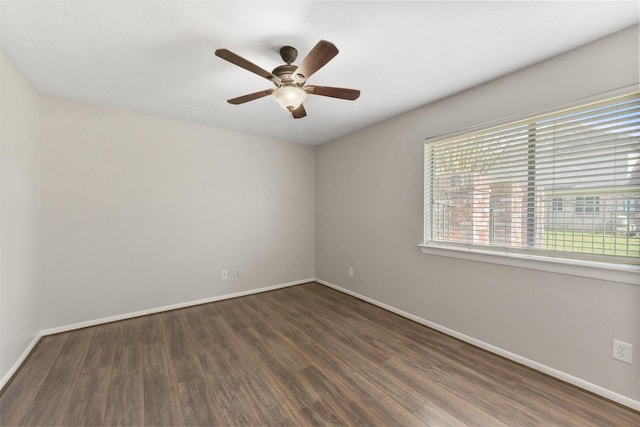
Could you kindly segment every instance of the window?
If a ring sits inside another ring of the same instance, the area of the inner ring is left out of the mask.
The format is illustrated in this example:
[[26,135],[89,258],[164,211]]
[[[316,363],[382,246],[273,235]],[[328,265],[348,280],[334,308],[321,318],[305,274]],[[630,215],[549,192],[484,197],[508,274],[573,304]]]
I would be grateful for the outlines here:
[[552,199],[552,211],[559,212],[563,210],[563,198],[559,197],[556,197]]
[[590,215],[599,214],[600,210],[599,205],[599,196],[592,196],[590,197],[577,197],[575,211],[576,215]]
[[630,265],[640,265],[640,233],[634,232],[640,224],[640,213],[634,209],[640,198],[640,93],[635,93],[473,132],[429,141],[425,145],[425,191],[424,246],[503,255],[527,256],[532,255],[566,261],[583,260]]

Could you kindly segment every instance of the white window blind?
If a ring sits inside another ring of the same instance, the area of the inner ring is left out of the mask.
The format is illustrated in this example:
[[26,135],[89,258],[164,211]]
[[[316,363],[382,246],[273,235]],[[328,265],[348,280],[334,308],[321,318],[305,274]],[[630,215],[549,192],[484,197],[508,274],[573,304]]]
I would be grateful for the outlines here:
[[429,246],[458,247],[505,253],[511,252],[571,259],[582,259],[629,264],[640,264],[640,95],[635,93],[467,134],[426,142],[425,147],[425,244]]

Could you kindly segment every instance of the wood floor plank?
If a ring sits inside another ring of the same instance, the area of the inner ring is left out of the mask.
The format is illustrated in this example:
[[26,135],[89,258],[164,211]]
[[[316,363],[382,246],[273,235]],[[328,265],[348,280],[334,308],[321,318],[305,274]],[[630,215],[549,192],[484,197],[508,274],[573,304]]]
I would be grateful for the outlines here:
[[304,420],[303,425],[322,426],[348,426],[349,424],[338,415],[324,400],[320,399],[301,409],[300,413]]
[[212,382],[217,377],[228,375],[238,376],[245,372],[260,368],[261,361],[260,358],[256,357],[254,352],[250,351],[240,337],[231,327],[227,320],[219,316],[203,319],[203,322],[207,325],[209,337],[199,340],[196,344],[202,365],[204,366],[205,373],[209,376]]
[[8,387],[3,390],[3,393],[0,397],[0,425],[7,426],[20,425],[46,379],[48,374],[58,357],[63,347],[64,341],[56,346],[49,346],[44,350],[39,348],[39,344],[28,360],[25,368],[20,370]]
[[441,408],[432,402],[426,402],[423,406],[417,409],[414,414],[429,426],[440,427],[464,427],[468,425],[466,424],[442,408]]
[[273,389],[278,391],[283,395],[287,390],[291,405],[297,410],[305,406],[310,402],[316,400],[318,397],[313,388],[309,387],[304,378],[300,373],[302,369],[310,365],[308,363],[292,364],[285,354],[282,348],[274,348],[271,344],[265,337],[261,337],[253,328],[249,328],[243,336],[243,340],[261,360],[259,365],[258,373],[271,379]]
[[96,328],[82,366],[82,374],[76,384],[73,395],[69,404],[69,408],[63,420],[63,425],[102,425],[104,422],[109,386],[115,353],[115,348],[112,344],[118,340],[119,324],[109,324],[102,327]]
[[297,345],[275,327],[269,323],[266,322],[261,324],[256,324],[252,329],[257,336],[255,338],[259,337],[266,346],[267,353],[275,355],[279,364],[285,369],[294,371],[298,371],[307,367],[312,363],[305,353],[300,351]]
[[142,368],[143,359],[140,323],[140,318],[119,322],[118,338],[115,342],[115,352],[109,387],[105,414],[104,425],[115,426],[139,426],[144,424],[144,392]]
[[557,410],[562,410],[566,416],[563,420],[577,424],[583,423],[584,418],[589,419],[593,425],[621,426],[640,426],[640,413],[629,411],[620,411],[618,406],[583,391],[576,389],[572,386],[543,375],[523,378],[521,388],[534,393],[535,399],[546,403]]
[[225,405],[221,401],[217,400],[213,392],[213,387],[209,386],[205,378],[193,378],[188,381],[179,384],[180,403],[182,408],[184,421],[185,425],[192,426],[221,426],[234,425],[234,420],[229,415]]
[[104,425],[107,401],[111,377],[111,367],[100,367],[93,371],[84,373],[81,381],[79,381],[75,389],[74,394],[69,404],[68,409],[62,421],[62,425],[74,426]]
[[164,314],[162,321],[163,327],[165,332],[168,345],[168,351],[171,363],[176,377],[176,381],[180,383],[188,381],[194,377],[199,377],[204,375],[204,370],[200,361],[200,355],[193,351],[196,342],[191,335],[187,324],[185,320],[184,310],[175,310]]
[[[358,351],[354,351],[351,343],[331,334],[331,326],[326,326],[322,320],[315,318],[315,331],[308,328],[303,328],[305,337],[301,338],[297,335],[299,342],[303,342],[313,354],[318,355],[315,365],[325,371],[332,372],[337,379],[348,384],[349,395],[354,396],[361,400],[377,400],[382,398],[382,390],[386,390],[390,393],[396,394],[406,403],[408,408],[412,410],[424,404],[424,400],[413,391],[395,382],[394,378],[385,375],[379,371],[377,363]],[[375,375],[368,379],[360,373],[374,372],[382,375]],[[296,319],[295,311],[288,320],[292,322]],[[313,319],[314,314],[307,314],[308,319]],[[368,383],[367,387],[361,386],[364,382]],[[275,313],[270,315],[271,319],[275,317]],[[322,328],[322,333],[319,333],[318,328]],[[294,333],[291,329],[288,333]],[[290,323],[285,320],[286,324]]]
[[232,421],[213,425],[256,425],[265,424],[263,414],[258,405],[254,404],[252,397],[247,393],[242,376],[238,377],[225,376],[207,384],[208,389],[212,396],[213,407],[212,409],[215,419],[223,419],[228,418]]
[[33,426],[50,425],[61,425],[75,389],[76,381],[81,377],[82,365],[94,333],[95,329],[87,328],[70,335],[63,346],[59,355],[54,364],[49,371],[47,377],[33,401],[21,424]]
[[385,392],[387,395],[392,396],[404,407],[412,413],[427,402],[426,398],[422,395],[395,377],[386,370],[377,366],[369,365],[360,365],[357,371],[362,376],[368,381]]
[[357,400],[351,397],[337,397],[327,396],[325,399],[331,411],[337,413],[339,417],[345,419],[348,425],[353,426],[386,426],[387,424],[378,416],[380,415],[379,408],[375,406],[368,406]]
[[314,367],[310,367],[304,370],[309,383],[314,385],[322,396],[325,402],[332,402],[328,407],[331,414],[335,414],[340,419],[346,419],[349,425],[367,425],[402,426],[425,425],[421,420],[388,396],[385,396],[378,400],[360,398],[350,392],[349,387],[337,377]]
[[[367,357],[366,352],[354,342],[349,341],[331,332],[331,328],[324,325],[318,326],[322,333],[310,334],[316,344],[313,348],[314,352],[321,356],[320,361],[316,364],[326,372],[333,372],[334,376],[351,385],[349,393],[357,396],[361,399],[368,399],[373,395],[377,395],[376,400],[382,397],[378,394],[382,391],[395,396],[405,405],[408,410],[412,411],[421,406],[425,403],[424,399],[412,390],[400,383],[391,376],[387,375],[385,371],[379,369],[381,363]],[[365,380],[368,384],[366,390],[360,386]],[[362,380],[357,381],[358,377]]]
[[383,420],[384,425],[390,426],[394,425],[399,426],[429,426],[425,422],[413,413],[408,411],[403,407],[394,399],[388,396],[377,403],[377,408],[381,414],[380,416]]
[[492,408],[487,410],[482,391],[475,393],[468,389],[452,388],[447,384],[442,384],[439,379],[435,380],[424,372],[406,364],[402,359],[394,359],[385,363],[384,368],[388,374],[416,392],[426,400],[434,402],[457,418],[468,424],[473,424],[505,427],[510,425],[495,417]]
[[65,333],[60,333],[46,336],[42,337],[39,342],[37,347],[41,350],[48,349],[53,347],[57,347],[65,344],[68,339],[72,334],[72,332],[63,332]]
[[115,426],[137,426],[144,425],[144,401],[143,380],[141,372],[130,372],[126,373],[120,372],[118,368],[113,370],[117,372],[112,374],[105,416],[104,425]]
[[[306,365],[329,373],[337,379],[343,392],[362,400],[374,401],[381,399],[385,394],[358,374],[352,370],[352,360],[336,357],[332,346],[325,343],[318,343],[315,338],[317,334],[308,333],[306,323],[302,323],[299,314],[286,312],[282,310],[273,310],[270,304],[264,304],[265,315],[274,322],[278,324],[280,333],[288,338],[290,344],[295,342],[295,347],[289,350],[298,354],[307,361]],[[321,396],[314,386],[304,376],[305,368],[288,376],[286,370],[278,373],[284,377],[282,383],[291,388],[302,407],[313,405]],[[283,301],[283,305],[289,305],[289,301]]]
[[274,386],[271,377],[257,371],[253,371],[242,377],[242,384],[244,392],[249,396],[249,401],[257,403],[257,406],[262,414],[260,424],[266,423],[279,426],[298,426],[302,424],[303,420],[293,402],[292,397],[287,390],[280,387]]
[[306,310],[308,316],[312,316],[316,321],[315,325],[320,325],[328,332],[345,343],[350,343],[355,351],[359,351],[370,360],[372,359],[376,362],[382,362],[388,359],[390,355],[374,345],[369,340],[365,339],[375,333],[378,328],[376,324],[366,325],[359,325],[369,333],[369,335],[359,334],[357,329],[351,329],[354,323],[350,317],[344,314],[343,309],[340,304],[325,302],[324,304],[314,299],[309,300],[304,300],[304,306],[301,308],[302,302],[298,301],[291,301],[299,310]]
[[0,395],[0,424],[5,425],[108,425],[297,426],[301,425],[468,426],[640,426],[640,414],[593,395],[320,284],[312,283],[298,286],[141,317],[43,338],[10,384]]
[[[426,374],[446,387],[454,386],[460,390],[469,390],[468,392],[473,394],[476,389],[481,390],[484,400],[478,403],[486,409],[492,406],[492,401],[504,401],[499,410],[490,411],[493,415],[500,414],[501,410],[508,414],[519,413],[518,421],[523,425],[541,425],[548,421],[549,415],[540,416],[528,414],[528,409],[532,407],[532,402],[526,397],[514,393],[516,387],[519,383],[508,381],[501,377],[493,377],[488,370],[479,371],[476,366],[477,359],[470,355],[466,360],[462,361],[455,356],[457,352],[443,353],[429,348],[421,347],[419,353],[410,350],[410,346],[404,346],[405,351],[398,354],[397,358],[401,360],[412,373],[419,372]],[[510,425],[511,421],[507,416],[504,422]]]
[[143,379],[144,401],[144,424],[148,426],[168,426],[183,425],[184,421],[177,383],[175,379],[175,375],[168,356],[166,343],[159,342],[155,344],[148,344],[143,346]]

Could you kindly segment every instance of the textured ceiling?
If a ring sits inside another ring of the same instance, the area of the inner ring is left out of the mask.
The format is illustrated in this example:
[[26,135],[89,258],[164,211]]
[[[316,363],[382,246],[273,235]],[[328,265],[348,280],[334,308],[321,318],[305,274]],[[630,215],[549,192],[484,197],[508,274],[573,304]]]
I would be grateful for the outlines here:
[[[0,0],[2,48],[38,90],[44,93],[284,140],[307,144],[321,143],[508,73],[631,26],[639,21],[638,1],[445,2],[315,1],[21,1]],[[239,106],[227,104],[226,99],[274,87],[270,82],[214,56],[216,48],[227,48],[269,71],[282,63],[277,50],[285,44],[298,48],[299,60],[322,38],[333,42],[341,53],[308,80],[311,84],[361,89],[361,98],[352,102],[311,95],[305,103],[308,117],[295,121],[268,96]]]

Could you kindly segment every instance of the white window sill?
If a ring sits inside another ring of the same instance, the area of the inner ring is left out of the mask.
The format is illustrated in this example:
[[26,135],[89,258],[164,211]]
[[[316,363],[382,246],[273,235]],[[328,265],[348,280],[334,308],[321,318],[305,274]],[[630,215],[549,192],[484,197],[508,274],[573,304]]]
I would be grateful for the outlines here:
[[560,259],[541,256],[512,253],[497,253],[475,249],[435,246],[423,244],[419,246],[422,253],[468,260],[550,272],[562,274],[630,284],[640,286],[640,266],[589,261]]

